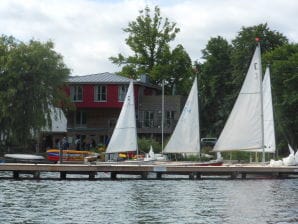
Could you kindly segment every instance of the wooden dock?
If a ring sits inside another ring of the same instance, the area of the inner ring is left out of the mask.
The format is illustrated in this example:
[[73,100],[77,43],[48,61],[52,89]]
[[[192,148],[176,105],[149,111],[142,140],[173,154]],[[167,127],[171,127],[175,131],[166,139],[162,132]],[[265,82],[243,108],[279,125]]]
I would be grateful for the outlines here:
[[[219,177],[225,177],[229,179],[264,178],[298,178],[298,166],[286,167],[273,167],[262,165],[234,165],[212,166],[192,166],[191,164],[185,165],[180,165],[176,163],[147,164],[141,163],[125,163],[121,162],[117,163],[104,163],[91,164],[36,164],[14,163],[0,163],[0,178],[5,178],[22,179],[22,174],[31,174],[33,179],[43,179],[41,174],[45,172],[57,173],[60,174],[57,179],[67,179],[67,174],[80,174],[80,179],[82,179],[81,175],[88,175],[85,179],[94,180],[99,180],[103,177],[96,177],[100,173],[104,173],[105,178],[114,180],[117,179],[121,179],[123,174],[128,175],[134,175],[134,179],[147,179],[149,174],[151,179],[162,179],[171,178],[183,175],[190,179],[199,179]],[[7,178],[7,173],[11,171],[12,175]],[[4,172],[6,177],[3,177]]]

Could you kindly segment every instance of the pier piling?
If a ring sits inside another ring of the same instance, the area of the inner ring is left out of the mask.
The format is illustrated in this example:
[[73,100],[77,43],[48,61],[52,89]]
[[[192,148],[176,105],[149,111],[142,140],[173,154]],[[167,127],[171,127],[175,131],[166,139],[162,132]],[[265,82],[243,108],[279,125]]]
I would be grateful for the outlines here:
[[115,172],[111,172],[111,178],[112,180],[116,180],[117,178],[117,173]]
[[13,171],[13,179],[19,179],[19,172],[17,171]]
[[66,172],[60,172],[60,179],[62,180],[66,180]]
[[161,180],[162,178],[162,173],[158,172],[157,174],[156,172],[156,179]]

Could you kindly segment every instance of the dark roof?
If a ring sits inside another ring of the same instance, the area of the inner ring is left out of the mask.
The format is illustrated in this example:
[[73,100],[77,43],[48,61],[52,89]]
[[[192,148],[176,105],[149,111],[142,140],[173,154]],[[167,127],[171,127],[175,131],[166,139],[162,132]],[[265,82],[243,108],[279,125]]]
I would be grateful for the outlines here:
[[[94,84],[98,83],[115,84],[127,84],[129,83],[131,79],[128,78],[114,73],[105,72],[105,73],[92,74],[88,75],[80,76],[71,76],[68,80],[68,84]],[[133,80],[135,84],[137,84],[157,89],[161,89],[161,87],[154,85],[148,82],[144,82],[137,80]]]
[[68,83],[129,83],[130,79],[126,77],[111,73],[105,72],[107,73],[101,73],[88,75],[82,76],[73,76],[69,78]]

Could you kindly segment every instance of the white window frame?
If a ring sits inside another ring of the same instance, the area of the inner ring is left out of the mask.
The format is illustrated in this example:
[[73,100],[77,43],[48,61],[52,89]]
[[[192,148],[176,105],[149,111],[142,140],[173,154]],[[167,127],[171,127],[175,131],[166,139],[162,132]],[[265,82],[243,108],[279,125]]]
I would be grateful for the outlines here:
[[119,85],[118,88],[118,102],[124,102],[125,98],[128,88],[128,86],[126,85]]
[[[95,89],[94,100],[96,102],[107,102],[107,86],[105,85],[97,85],[96,87],[95,85]],[[103,90],[104,87],[104,92]]]
[[[86,111],[76,111],[75,116],[75,123],[77,127],[85,127],[87,123],[87,115]],[[78,121],[79,119],[79,123]]]
[[70,89],[70,93],[72,102],[82,102],[83,100],[83,87],[79,85],[74,85],[76,86],[71,86]]
[[154,127],[155,112],[153,111],[144,111],[144,126],[148,128],[150,128]]

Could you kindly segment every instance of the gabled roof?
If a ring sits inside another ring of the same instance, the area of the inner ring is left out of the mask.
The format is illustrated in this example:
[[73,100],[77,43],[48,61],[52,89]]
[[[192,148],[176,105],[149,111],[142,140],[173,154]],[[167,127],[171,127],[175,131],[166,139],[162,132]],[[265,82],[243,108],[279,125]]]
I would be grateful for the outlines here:
[[73,76],[69,78],[68,83],[110,83],[129,83],[130,79],[126,77],[111,73],[105,72],[107,73],[89,74],[91,75],[79,76]]

